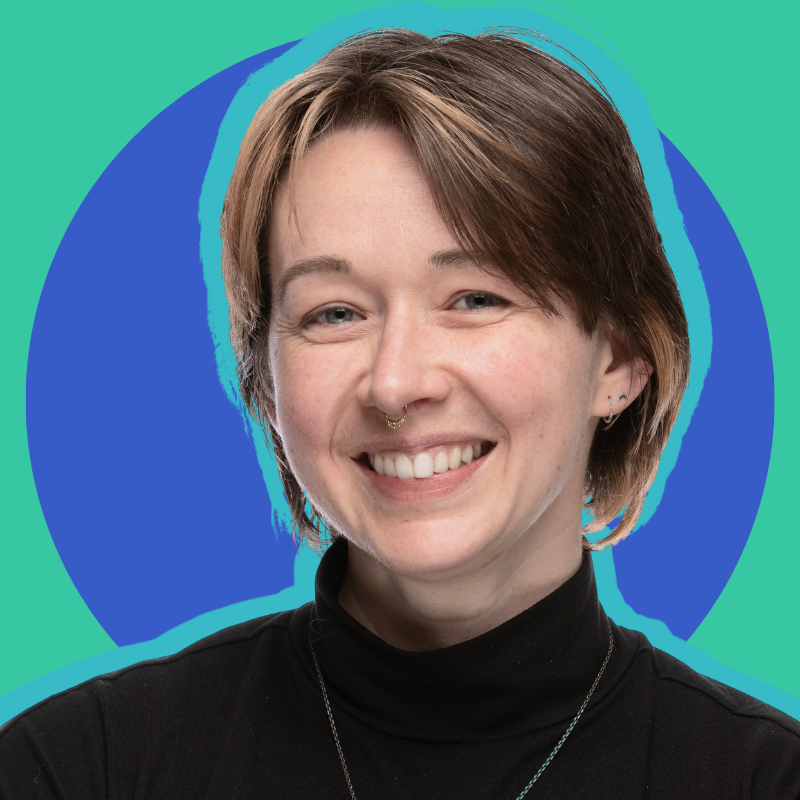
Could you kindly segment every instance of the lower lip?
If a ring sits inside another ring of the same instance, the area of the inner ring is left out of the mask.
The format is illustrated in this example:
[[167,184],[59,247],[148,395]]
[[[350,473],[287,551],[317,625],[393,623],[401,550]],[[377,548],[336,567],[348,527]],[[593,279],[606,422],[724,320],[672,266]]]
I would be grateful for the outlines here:
[[480,458],[455,470],[435,474],[429,478],[413,478],[404,480],[379,474],[360,461],[353,461],[364,476],[369,486],[387,498],[399,502],[420,502],[438,500],[458,490],[468,482],[491,455],[491,451]]

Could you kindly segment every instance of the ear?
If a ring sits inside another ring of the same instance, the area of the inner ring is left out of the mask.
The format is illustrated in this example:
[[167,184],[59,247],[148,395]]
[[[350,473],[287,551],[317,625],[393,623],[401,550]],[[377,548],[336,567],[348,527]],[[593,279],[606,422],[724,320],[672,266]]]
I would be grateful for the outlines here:
[[653,366],[640,357],[632,355],[615,332],[601,329],[598,333],[598,350],[597,369],[593,394],[591,416],[607,418],[613,412],[614,418],[622,412],[641,394],[653,371]]

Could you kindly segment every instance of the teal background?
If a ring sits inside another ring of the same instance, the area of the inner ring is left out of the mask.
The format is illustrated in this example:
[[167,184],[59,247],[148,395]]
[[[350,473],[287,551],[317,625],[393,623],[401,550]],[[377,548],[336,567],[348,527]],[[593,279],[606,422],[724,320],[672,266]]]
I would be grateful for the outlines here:
[[[107,652],[112,666],[116,648],[85,606],[61,564],[41,514],[30,469],[25,432],[25,367],[36,302],[58,242],[86,192],[123,145],[158,112],[193,86],[235,62],[273,46],[305,36],[335,16],[367,7],[367,3],[308,4],[294,13],[268,3],[231,3],[223,10],[208,4],[170,3],[115,7],[86,3],[65,7],[46,4],[7,13],[7,40],[3,48],[6,119],[14,121],[2,130],[5,173],[3,199],[4,251],[0,295],[5,364],[1,402],[3,426],[0,519],[0,640],[5,654],[0,663],[0,695],[67,665]],[[694,3],[649,4],[573,2],[566,11],[544,3],[530,6],[597,43],[635,78],[649,102],[653,120],[693,164],[725,210],[747,254],[760,290],[771,336],[776,384],[776,423],[772,462],[760,512],[742,559],[719,601],[690,642],[702,653],[800,699],[800,627],[794,612],[799,590],[789,543],[795,528],[790,504],[797,475],[795,460],[798,439],[791,413],[796,383],[793,298],[797,290],[797,259],[790,234],[795,226],[796,153],[790,33],[799,15],[788,4],[772,6],[771,14],[757,17],[746,4]],[[747,382],[747,363],[742,364],[742,392],[729,400],[741,409],[741,430],[731,434],[746,436],[747,416],[759,412],[759,391]],[[730,497],[708,499],[720,507],[719,524],[735,512],[736,476],[732,474]],[[236,612],[251,617],[265,610],[253,604]],[[52,403],[58,403],[58,386],[53,386]],[[192,641],[192,624],[182,633]]]

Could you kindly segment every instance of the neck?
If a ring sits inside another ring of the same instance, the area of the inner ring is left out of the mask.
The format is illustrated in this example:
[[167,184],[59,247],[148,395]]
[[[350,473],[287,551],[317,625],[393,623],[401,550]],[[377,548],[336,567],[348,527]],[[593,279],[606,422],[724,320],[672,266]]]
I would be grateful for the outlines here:
[[541,600],[567,581],[580,567],[582,555],[580,525],[569,531],[560,530],[557,535],[545,535],[534,526],[500,554],[482,554],[471,564],[448,576],[417,576],[397,573],[368,553],[350,544],[347,570],[338,598],[341,606],[363,626],[392,646],[405,651],[427,651],[452,646],[476,637],[500,625]]

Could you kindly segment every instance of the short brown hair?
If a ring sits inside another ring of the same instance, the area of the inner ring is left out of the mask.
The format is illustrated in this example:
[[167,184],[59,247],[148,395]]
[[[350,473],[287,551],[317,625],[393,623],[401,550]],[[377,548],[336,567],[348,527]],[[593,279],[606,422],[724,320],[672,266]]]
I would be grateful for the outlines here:
[[318,547],[326,525],[289,468],[282,442],[265,413],[274,396],[267,351],[271,304],[268,253],[268,223],[280,177],[288,173],[290,187],[295,167],[309,147],[334,131],[362,126],[398,128],[415,156],[441,216],[456,240],[518,285],[548,313],[556,314],[555,298],[570,304],[587,334],[606,324],[628,357],[641,359],[654,369],[642,393],[607,432],[599,426],[590,453],[586,478],[586,506],[595,516],[585,532],[599,531],[624,510],[617,528],[597,544],[583,543],[594,550],[616,543],[627,535],[637,520],[678,412],[689,374],[689,340],[684,308],[655,223],[641,167],[624,121],[599,80],[597,87],[575,70],[510,32],[489,31],[474,37],[452,33],[431,38],[405,29],[362,33],[343,42],[308,69],[270,94],[255,116],[245,136],[225,200],[221,230],[223,242],[222,266],[230,312],[230,329],[243,401],[272,444],[297,535]]

